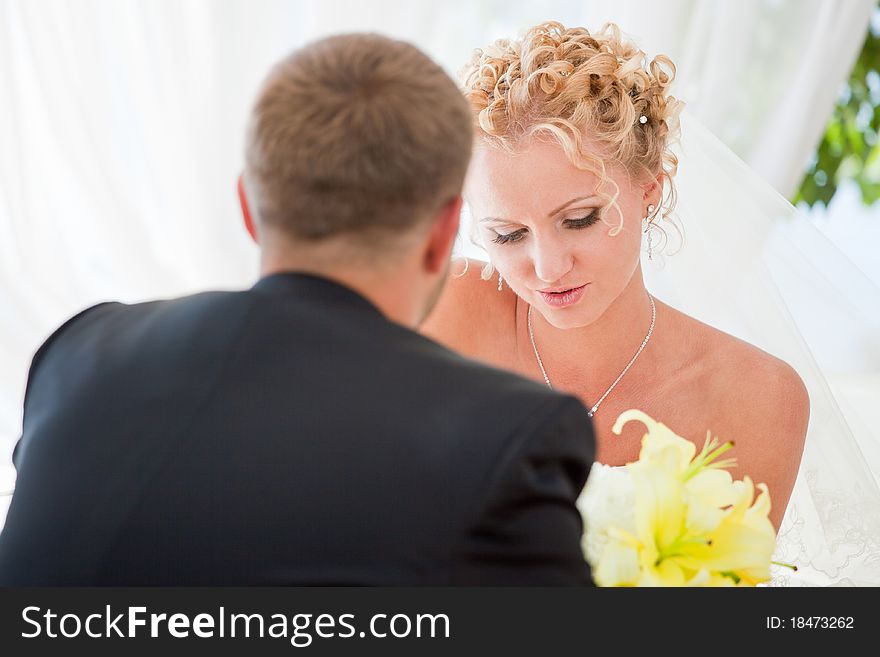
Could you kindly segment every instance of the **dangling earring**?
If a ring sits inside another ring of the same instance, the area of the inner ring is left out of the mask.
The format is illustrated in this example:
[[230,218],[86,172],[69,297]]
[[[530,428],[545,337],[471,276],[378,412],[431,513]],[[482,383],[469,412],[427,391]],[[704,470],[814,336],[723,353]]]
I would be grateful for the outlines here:
[[644,231],[647,235],[647,247],[648,259],[652,261],[653,259],[652,234],[652,222],[650,217],[654,211],[655,207],[654,205],[649,205],[645,219],[647,221]]
[[499,272],[498,281],[498,287],[497,289],[499,292],[502,291],[502,277],[500,273]]

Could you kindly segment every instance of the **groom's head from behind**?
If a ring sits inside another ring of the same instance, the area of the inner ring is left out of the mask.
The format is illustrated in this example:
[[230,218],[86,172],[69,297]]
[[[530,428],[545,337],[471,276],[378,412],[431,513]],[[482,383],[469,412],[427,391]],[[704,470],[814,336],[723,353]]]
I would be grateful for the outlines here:
[[247,228],[261,247],[263,276],[283,271],[300,271],[331,277],[366,295],[395,320],[412,326],[425,317],[442,287],[458,225],[462,187],[471,152],[472,136],[470,110],[459,89],[438,65],[412,45],[373,34],[351,34],[325,38],[291,54],[274,67],[259,94],[251,116],[246,145],[246,167],[239,187]]

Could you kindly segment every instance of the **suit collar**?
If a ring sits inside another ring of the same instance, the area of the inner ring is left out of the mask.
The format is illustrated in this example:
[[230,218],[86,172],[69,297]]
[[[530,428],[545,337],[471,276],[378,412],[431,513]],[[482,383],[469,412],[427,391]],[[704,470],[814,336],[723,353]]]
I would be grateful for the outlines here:
[[343,284],[325,277],[301,272],[283,272],[266,276],[260,279],[251,289],[259,293],[279,294],[309,300],[336,302],[360,308],[384,317],[379,308],[364,296]]

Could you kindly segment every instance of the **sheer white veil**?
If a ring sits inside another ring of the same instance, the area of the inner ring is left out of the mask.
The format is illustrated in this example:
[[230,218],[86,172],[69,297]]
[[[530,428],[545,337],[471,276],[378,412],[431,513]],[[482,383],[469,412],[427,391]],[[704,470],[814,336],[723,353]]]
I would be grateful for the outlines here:
[[[880,370],[880,290],[804,216],[693,117],[684,111],[680,118],[680,138],[672,147],[680,161],[675,181],[678,197],[673,216],[659,220],[669,240],[652,260],[642,257],[646,287],[661,300],[700,320],[755,345],[790,364],[802,376],[811,400],[811,418],[799,474],[778,537],[775,561],[797,565],[798,571],[773,566],[772,586],[880,585],[880,488],[875,477],[880,470],[880,463],[870,464],[860,448],[880,440],[877,428],[865,427],[856,435],[839,408],[829,381],[838,376]],[[483,249],[472,249],[474,233],[469,212],[465,207],[459,253],[488,259]]]
[[830,386],[828,377],[880,366],[865,359],[880,359],[880,290],[788,202],[686,111],[681,118],[681,136],[674,148],[678,156],[676,221],[684,236],[679,241],[675,230],[666,230],[670,240],[662,255],[642,264],[647,287],[660,298],[696,318],[747,341],[791,364],[804,380],[811,400],[811,417],[800,472],[779,533],[775,560],[797,565],[797,572],[775,567],[772,585],[880,585],[880,489],[871,466],[860,447],[878,439],[876,429],[868,428],[858,437],[843,417]]

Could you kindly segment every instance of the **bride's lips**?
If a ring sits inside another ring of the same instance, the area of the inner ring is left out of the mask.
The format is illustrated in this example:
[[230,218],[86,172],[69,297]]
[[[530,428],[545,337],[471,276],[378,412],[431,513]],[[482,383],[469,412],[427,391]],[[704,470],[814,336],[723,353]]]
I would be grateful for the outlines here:
[[563,308],[575,304],[581,299],[588,284],[573,288],[549,291],[547,290],[539,290],[538,292],[547,305],[556,308]]

